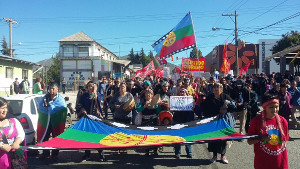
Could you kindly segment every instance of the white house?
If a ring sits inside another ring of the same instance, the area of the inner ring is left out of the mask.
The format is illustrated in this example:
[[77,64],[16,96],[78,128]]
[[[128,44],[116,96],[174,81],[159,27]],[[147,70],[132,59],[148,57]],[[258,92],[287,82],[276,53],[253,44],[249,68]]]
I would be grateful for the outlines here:
[[125,69],[129,65],[130,61],[119,60],[118,61],[119,57],[91,38],[83,32],[80,32],[73,35],[63,38],[59,40],[59,50],[61,62],[61,78],[66,78],[66,80],[69,85],[73,85],[75,81],[77,83],[82,83],[89,78],[95,81],[99,79],[103,76],[124,75]]

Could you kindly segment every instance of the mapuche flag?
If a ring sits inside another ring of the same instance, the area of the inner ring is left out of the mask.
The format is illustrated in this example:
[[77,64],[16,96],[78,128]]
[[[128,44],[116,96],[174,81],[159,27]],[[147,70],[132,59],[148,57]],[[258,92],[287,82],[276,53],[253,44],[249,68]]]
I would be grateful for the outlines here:
[[229,60],[228,62],[227,53],[227,43],[226,41],[224,46],[223,53],[223,57],[222,55],[223,59],[223,63],[220,70],[222,72],[225,74],[227,74],[230,70],[230,65],[231,67]]
[[190,12],[173,28],[173,29],[153,44],[152,46],[155,50],[157,53],[157,59],[165,59],[169,57],[170,56],[182,51],[186,50],[190,48],[196,47],[196,44],[195,35]]
[[39,117],[38,116],[37,136],[37,140],[38,142],[42,142],[47,134],[47,130],[50,129],[52,130],[52,136],[53,138],[64,132],[65,128],[65,124],[67,115],[67,106],[64,98],[59,94],[57,94],[57,96],[55,100],[50,102],[48,107],[44,107],[44,101],[47,97],[45,95],[41,101],[40,101],[38,109],[38,113]]

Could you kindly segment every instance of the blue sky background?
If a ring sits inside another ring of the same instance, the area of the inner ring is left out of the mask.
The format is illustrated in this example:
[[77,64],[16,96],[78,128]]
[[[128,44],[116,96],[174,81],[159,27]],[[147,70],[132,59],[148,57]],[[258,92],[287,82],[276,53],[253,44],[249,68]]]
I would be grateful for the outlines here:
[[[31,0],[0,0],[0,17],[12,18],[19,23],[13,25],[13,46],[16,57],[28,61],[37,62],[49,58],[57,53],[59,49],[59,45],[58,40],[82,31],[95,40],[117,55],[119,55],[119,45],[120,47],[120,56],[128,55],[132,47],[138,53],[143,47],[147,55],[151,49],[156,54],[151,46],[154,42],[173,28],[185,16],[188,11],[191,11],[195,29],[198,48],[201,50],[204,56],[208,54],[215,46],[226,43],[225,41],[234,43],[233,30],[224,30],[212,31],[212,27],[217,27],[229,29],[234,29],[234,17],[222,16],[222,13],[233,13],[236,9],[238,13],[237,21],[239,30],[239,38],[247,42],[253,43],[257,43],[258,39],[280,39],[282,34],[295,30],[299,31],[300,23],[300,16],[248,35],[247,31],[253,31],[277,22],[294,14],[300,11],[300,0],[294,0],[225,0],[204,1],[200,0],[133,0],[129,1],[121,0],[91,0],[87,1],[79,0],[45,0],[41,1]],[[9,45],[9,29],[8,25],[4,20],[0,20],[0,28],[1,42],[4,35]],[[176,54],[175,57],[187,57],[190,51]],[[181,63],[181,58],[180,61],[172,62],[177,65]],[[17,45],[20,41],[23,45]]]

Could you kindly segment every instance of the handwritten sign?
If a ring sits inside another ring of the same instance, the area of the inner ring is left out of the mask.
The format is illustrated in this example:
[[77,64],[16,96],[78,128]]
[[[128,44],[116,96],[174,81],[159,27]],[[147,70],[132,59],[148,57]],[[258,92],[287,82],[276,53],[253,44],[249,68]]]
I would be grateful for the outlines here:
[[189,111],[193,110],[194,105],[194,101],[192,96],[170,96],[170,110],[177,111]]

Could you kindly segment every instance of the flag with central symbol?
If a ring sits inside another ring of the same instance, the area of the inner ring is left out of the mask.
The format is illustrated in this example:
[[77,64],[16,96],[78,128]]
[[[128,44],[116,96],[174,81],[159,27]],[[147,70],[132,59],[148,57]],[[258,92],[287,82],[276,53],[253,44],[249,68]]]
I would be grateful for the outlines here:
[[157,53],[157,57],[155,57],[159,60],[162,60],[167,58],[177,53],[191,48],[196,47],[196,43],[194,30],[192,22],[192,18],[190,12],[172,29],[172,30],[157,41],[151,46],[155,49]]

